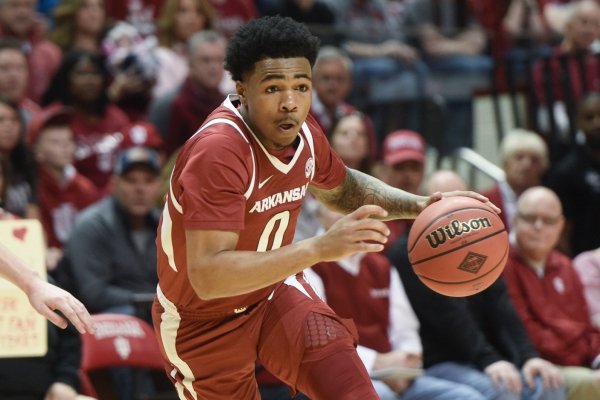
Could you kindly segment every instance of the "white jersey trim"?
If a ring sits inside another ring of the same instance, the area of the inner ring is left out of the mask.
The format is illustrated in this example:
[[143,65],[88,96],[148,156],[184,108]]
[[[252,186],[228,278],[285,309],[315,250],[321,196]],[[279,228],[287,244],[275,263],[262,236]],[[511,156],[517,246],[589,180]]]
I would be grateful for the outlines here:
[[252,131],[251,133],[262,150],[273,166],[282,173],[287,174],[295,165],[298,158],[299,158],[304,147],[304,140],[302,135],[298,135],[300,139],[298,147],[296,148],[294,156],[290,162],[286,164],[276,157],[270,154],[263,145],[256,137]]
[[245,121],[235,106],[234,107],[230,99],[238,97],[237,95],[231,95],[225,100],[224,105],[232,111],[244,124],[252,136],[271,163],[275,168],[284,174],[287,174],[295,165],[298,158],[299,158],[304,147],[304,140],[302,136],[299,132],[298,135],[300,138],[300,142],[291,161],[287,164],[284,163],[276,157],[270,154],[263,145],[261,141],[257,137],[251,128]]
[[303,130],[309,147],[314,164],[313,168],[312,168],[310,180],[312,181],[313,180],[316,168],[316,160],[314,148],[314,143],[312,135],[312,133],[309,128],[307,123],[305,121],[302,126],[302,130]]
[[[197,135],[206,128],[213,125],[220,123],[228,124],[234,128],[247,143],[248,143],[253,163],[252,166],[252,171],[251,180],[248,188],[244,195],[245,199],[248,200],[253,191],[256,179],[256,158],[252,147],[249,141],[244,134],[239,126],[234,122],[228,119],[222,118],[217,118],[212,120],[211,120],[201,127],[193,136]],[[228,99],[226,99],[224,104],[229,108],[233,107]]]
[[172,201],[172,203],[176,210],[181,214],[183,214],[183,209],[181,205],[177,200],[174,195],[172,187],[172,181],[173,171],[171,171],[171,175],[169,179],[170,184],[169,185],[169,196]]
[[292,275],[290,276],[284,280],[284,284],[295,288],[308,297],[312,299],[312,296],[308,293],[304,287],[298,280],[296,276],[297,275]]
[[162,345],[169,360],[177,369],[183,377],[182,381],[177,381],[181,385],[175,385],[180,398],[185,398],[184,387],[194,400],[199,399],[193,387],[193,383],[195,379],[192,371],[188,364],[183,361],[178,355],[176,347],[177,332],[181,321],[181,318],[177,311],[177,307],[165,297],[159,285],[157,285],[157,298],[159,302],[165,310],[160,317],[160,336]]
[[174,250],[171,233],[172,229],[172,221],[169,210],[168,203],[165,203],[162,214],[161,229],[160,231],[161,245],[163,251],[167,257],[169,265],[176,273],[178,271],[175,263]]

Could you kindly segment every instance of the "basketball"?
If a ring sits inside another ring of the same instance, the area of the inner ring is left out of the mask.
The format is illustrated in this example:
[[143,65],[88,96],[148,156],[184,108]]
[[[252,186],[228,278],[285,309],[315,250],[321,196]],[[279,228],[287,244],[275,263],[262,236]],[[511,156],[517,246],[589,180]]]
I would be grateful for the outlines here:
[[468,197],[457,196],[444,198],[425,208],[415,220],[408,236],[408,256],[414,271],[421,281],[432,290],[444,295],[454,297],[462,297],[479,293],[491,285],[502,273],[508,257],[508,234],[502,221],[492,208],[478,200]]

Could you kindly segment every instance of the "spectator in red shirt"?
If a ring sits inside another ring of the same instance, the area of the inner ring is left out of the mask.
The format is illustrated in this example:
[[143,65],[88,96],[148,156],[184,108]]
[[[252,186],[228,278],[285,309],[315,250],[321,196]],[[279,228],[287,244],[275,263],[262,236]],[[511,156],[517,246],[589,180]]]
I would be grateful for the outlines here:
[[316,119],[326,134],[330,134],[333,127],[342,114],[343,115],[355,110],[355,107],[348,103],[346,100],[352,88],[352,77],[353,63],[349,56],[341,50],[332,46],[324,46],[319,51],[317,59],[313,68],[313,99],[310,112]]
[[254,18],[258,17],[258,11],[254,1],[252,0],[209,0],[215,9],[217,15],[214,28],[228,38],[231,38],[238,29]]
[[130,124],[123,128],[122,132],[122,136],[120,144],[120,149],[126,149],[132,147],[145,147],[150,148],[158,152],[161,159],[161,166],[164,162],[164,143],[154,125],[148,122],[142,121],[138,121]]
[[27,124],[33,115],[41,111],[40,106],[28,97],[26,92],[27,88],[29,75],[27,64],[27,56],[22,47],[20,42],[16,39],[7,37],[8,38],[0,38],[0,95],[18,104],[20,112]]
[[[374,168],[374,175],[392,187],[401,189],[407,192],[415,194],[420,194],[423,181],[425,175],[426,145],[424,138],[419,133],[408,130],[399,130],[389,133],[384,141],[382,149],[382,160]],[[397,239],[401,237],[412,225],[412,221],[405,219],[389,220],[386,223],[391,232],[387,242],[384,246],[385,252],[389,249]]]
[[156,26],[155,21],[166,0],[105,0],[107,13],[108,17],[117,21],[125,21],[131,24],[144,36],[152,35],[156,33]]
[[190,38],[188,46],[189,62],[189,74],[173,101],[171,109],[175,111],[170,113],[165,149],[168,157],[175,151],[190,137],[197,131],[207,117],[225,98],[225,94],[221,92],[220,85],[225,75],[224,63],[227,43],[226,39],[220,34],[211,30],[206,30],[197,33]]
[[158,53],[157,41],[155,37],[144,38],[133,25],[123,22],[119,22],[107,33],[102,43],[108,69],[111,74],[111,83],[107,91],[111,100],[125,112],[130,120],[134,121],[147,120],[149,108],[157,81],[160,64]]
[[559,239],[564,223],[561,204],[557,195],[548,188],[537,186],[527,190],[519,197],[517,213],[514,220],[509,258],[503,274],[514,306],[524,324],[531,342],[542,357],[558,365],[576,367],[563,369],[569,398],[593,399],[600,398],[600,381],[597,370],[600,366],[600,330],[593,326],[590,319],[581,281],[569,258],[554,249]]
[[[539,62],[535,66],[534,81],[537,97],[542,100],[546,98],[543,79],[550,79],[555,100],[565,100],[565,95],[562,85],[561,65],[558,58],[562,55],[578,55],[589,56],[593,53],[591,47],[600,34],[600,7],[594,0],[582,0],[572,10],[566,23],[564,37],[560,44],[554,50],[554,56],[551,67],[552,71],[551,77],[547,77],[542,72],[543,65]],[[570,76],[572,94],[575,100],[579,99],[586,92],[600,87],[600,80],[598,76],[598,64],[594,57],[586,57],[585,70],[585,76],[581,76],[578,65],[570,60],[568,72]]]
[[[587,92],[600,90],[600,64],[594,54],[592,46],[599,37],[600,33],[600,6],[595,0],[581,0],[575,4],[569,13],[565,28],[564,37],[560,44],[555,48],[549,62],[549,72],[545,61],[540,60],[534,64],[533,83],[537,101],[542,105],[538,116],[541,129],[545,132],[550,131],[550,124],[547,116],[548,112],[548,101],[554,100],[552,116],[556,124],[558,133],[566,134],[574,116],[574,106]],[[567,76],[568,89],[565,88],[565,76]]]
[[36,1],[30,0],[13,0],[11,1],[0,1],[0,37],[12,36],[21,41],[27,50],[28,58],[29,77],[27,91],[27,96],[35,102],[39,102],[53,75],[58,68],[62,56],[60,48],[46,38],[43,26],[36,17]]
[[503,138],[500,147],[500,156],[502,167],[505,173],[505,180],[499,182],[492,187],[481,193],[502,210],[500,216],[506,227],[510,230],[517,207],[517,198],[528,188],[542,184],[543,178],[549,166],[549,157],[547,145],[539,134],[522,129],[515,129]]
[[[340,118],[357,110],[358,109],[346,101],[352,88],[352,79],[353,63],[350,57],[342,50],[333,46],[322,46],[319,51],[317,59],[313,68],[313,91],[312,102],[310,111],[326,134],[330,136],[334,127]],[[369,137],[377,138],[373,122],[369,116],[363,113],[364,121],[369,131]],[[375,145],[370,149],[375,152]],[[378,155],[373,153],[374,158]]]
[[38,193],[41,212],[41,218],[48,245],[47,264],[48,270],[53,270],[62,255],[62,248],[69,236],[73,222],[79,211],[96,201],[99,197],[98,190],[91,181],[82,175],[73,167],[75,144],[72,131],[69,125],[71,116],[70,112],[62,106],[58,105],[44,110],[32,121],[28,138],[37,162],[38,184]]
[[75,136],[76,147],[75,158],[75,166],[79,172],[90,179],[103,194],[107,194],[110,179],[112,175],[114,154],[119,142],[116,136],[129,121],[125,113],[109,100],[106,89],[109,76],[105,67],[103,58],[97,54],[82,50],[68,53],[65,57],[61,66],[44,97],[43,105],[49,105],[55,102],[71,107],[73,111],[71,126]]

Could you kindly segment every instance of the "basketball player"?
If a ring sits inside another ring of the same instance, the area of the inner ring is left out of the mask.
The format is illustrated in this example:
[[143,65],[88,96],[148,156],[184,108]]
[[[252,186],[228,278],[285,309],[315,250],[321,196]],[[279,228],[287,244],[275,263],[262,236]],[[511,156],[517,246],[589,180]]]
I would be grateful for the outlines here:
[[[440,192],[429,197],[410,194],[390,187],[371,177],[346,167],[332,150],[315,120],[308,115],[311,102],[311,68],[317,53],[319,41],[302,25],[289,18],[265,17],[254,20],[238,31],[229,44],[225,65],[236,82],[237,95],[230,95],[208,118],[196,134],[183,147],[175,164],[158,234],[158,264],[159,284],[153,310],[154,324],[166,363],[167,372],[174,382],[180,397],[187,399],[260,399],[254,376],[256,360],[294,391],[299,390],[313,399],[378,399],[356,349],[356,330],[351,323],[338,317],[314,292],[300,271],[317,262],[341,259],[356,253],[381,251],[389,232],[381,218],[413,218],[428,205],[442,198]],[[304,197],[309,189],[318,200],[345,215],[323,235],[291,244],[297,217]],[[474,197],[485,202],[485,197],[469,192],[452,192]]]
[[34,309],[57,326],[63,329],[67,327],[67,321],[54,310],[59,310],[73,324],[80,333],[93,333],[95,330],[94,325],[88,312],[80,301],[67,292],[43,280],[31,269],[26,266],[5,247],[0,244],[0,275],[4,277],[13,283],[25,293]]

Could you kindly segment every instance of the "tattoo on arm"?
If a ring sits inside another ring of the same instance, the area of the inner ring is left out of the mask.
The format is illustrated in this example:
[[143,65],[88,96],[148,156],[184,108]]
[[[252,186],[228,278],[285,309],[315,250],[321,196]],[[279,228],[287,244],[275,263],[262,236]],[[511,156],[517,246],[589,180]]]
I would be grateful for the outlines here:
[[414,218],[422,209],[427,198],[421,196],[417,196],[401,190],[394,188],[371,176],[355,170],[347,168],[346,178],[341,185],[331,190],[323,190],[312,188],[311,192],[322,202],[332,208],[344,213],[348,213],[353,211],[359,207],[366,204],[376,204],[387,210],[389,214],[387,219],[408,218]]

